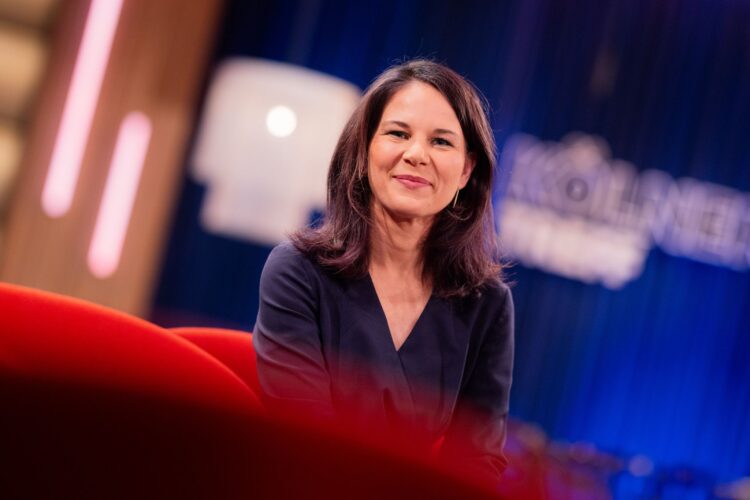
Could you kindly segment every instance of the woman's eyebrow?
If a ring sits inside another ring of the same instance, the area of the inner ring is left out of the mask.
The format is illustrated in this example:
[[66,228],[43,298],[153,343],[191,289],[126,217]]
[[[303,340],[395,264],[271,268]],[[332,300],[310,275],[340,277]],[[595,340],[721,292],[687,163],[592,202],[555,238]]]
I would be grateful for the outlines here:
[[388,120],[383,123],[384,125],[389,124],[394,124],[399,126],[403,128],[410,128],[408,124],[404,122],[397,120]]
[[439,128],[434,130],[434,133],[439,134],[445,134],[458,135],[453,130]]

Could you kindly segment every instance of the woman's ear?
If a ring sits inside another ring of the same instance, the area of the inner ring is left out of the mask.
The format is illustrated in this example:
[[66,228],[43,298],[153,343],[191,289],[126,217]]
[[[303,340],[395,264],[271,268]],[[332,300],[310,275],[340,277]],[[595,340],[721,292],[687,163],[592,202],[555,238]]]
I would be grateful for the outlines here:
[[467,184],[476,163],[476,155],[473,153],[467,153],[466,158],[460,180],[459,185],[459,189],[463,189]]

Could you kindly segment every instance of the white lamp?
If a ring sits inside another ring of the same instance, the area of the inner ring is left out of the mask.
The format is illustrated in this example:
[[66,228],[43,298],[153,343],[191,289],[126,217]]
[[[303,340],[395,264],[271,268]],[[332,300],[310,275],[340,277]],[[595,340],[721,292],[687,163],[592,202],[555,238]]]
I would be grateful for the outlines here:
[[361,96],[360,90],[350,83],[300,66],[249,58],[233,58],[222,63],[217,69],[209,90],[192,159],[192,172],[196,180],[207,185],[207,193],[201,213],[202,222],[207,230],[266,244],[277,244],[290,232],[305,224],[312,210],[322,210],[326,197],[325,184],[329,161],[339,136]]

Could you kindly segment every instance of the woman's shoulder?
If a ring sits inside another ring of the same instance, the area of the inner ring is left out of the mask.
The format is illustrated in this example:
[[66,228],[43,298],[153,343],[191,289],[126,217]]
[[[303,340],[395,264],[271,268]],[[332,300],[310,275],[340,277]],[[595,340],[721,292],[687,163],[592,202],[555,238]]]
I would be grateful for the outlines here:
[[314,258],[298,248],[292,240],[284,240],[272,249],[266,263],[289,265],[294,266],[306,266],[314,268],[319,267]]
[[275,263],[277,262],[285,264],[290,264],[301,263],[305,258],[304,254],[297,249],[292,242],[288,240],[284,240],[273,248],[270,253],[267,262]]
[[488,293],[493,309],[498,312],[500,316],[513,315],[514,307],[512,293],[509,285],[504,282],[500,281],[491,286]]
[[505,282],[498,280],[486,284],[476,291],[460,300],[462,310],[468,312],[472,311],[484,315],[492,314],[492,311],[504,311],[513,307],[513,301],[510,287]]
[[466,299],[458,313],[469,327],[473,337],[478,345],[482,345],[487,338],[505,339],[501,342],[512,341],[514,315],[514,305],[510,287],[505,283],[499,281],[484,286],[480,293]]
[[293,299],[298,300],[305,298],[311,298],[317,295],[319,287],[319,281],[316,277],[315,265],[291,242],[284,241],[272,249],[263,268],[260,278],[260,294],[264,297],[281,297],[285,300]]
[[313,263],[298,249],[294,245],[291,241],[285,240],[273,248],[266,260],[263,270],[263,276],[271,276],[282,275],[302,277],[309,273]]
[[511,291],[509,285],[502,281],[498,280],[497,282],[493,282],[485,286],[481,293],[489,299],[487,300],[497,301],[501,301],[503,302],[507,300],[511,297]]

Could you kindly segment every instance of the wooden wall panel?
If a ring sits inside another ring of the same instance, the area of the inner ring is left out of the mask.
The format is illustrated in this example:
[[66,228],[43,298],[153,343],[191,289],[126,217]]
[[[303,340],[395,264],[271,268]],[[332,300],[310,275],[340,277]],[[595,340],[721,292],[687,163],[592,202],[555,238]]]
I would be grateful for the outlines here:
[[41,32],[27,28],[21,28],[10,25],[3,25],[0,31],[0,115],[12,118],[22,118],[27,111],[37,88],[46,60],[46,42]]
[[[43,84],[24,159],[21,180],[11,207],[0,264],[0,279],[85,298],[141,316],[148,308],[178,186],[187,145],[195,116],[197,100],[217,29],[222,3],[215,0],[125,0],[71,210],[63,218],[53,219],[44,214],[40,202],[43,182],[46,175],[87,7],[87,2],[65,2],[51,51],[48,75]],[[153,131],[119,267],[115,274],[105,279],[95,278],[88,269],[86,258],[120,123],[127,114],[135,110],[143,112],[151,119]]]
[[0,17],[11,21],[15,23],[38,28],[45,28],[54,16],[60,0],[0,0]]

